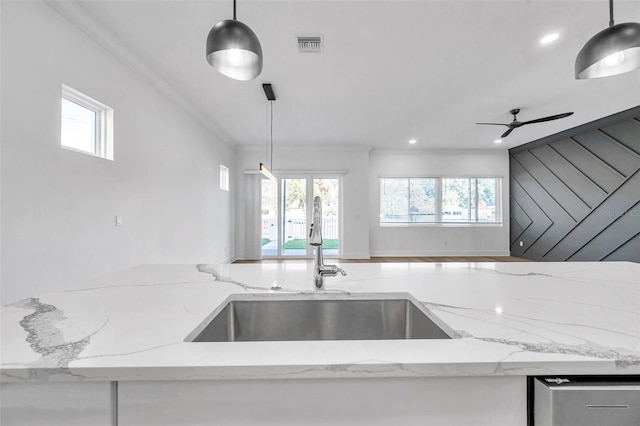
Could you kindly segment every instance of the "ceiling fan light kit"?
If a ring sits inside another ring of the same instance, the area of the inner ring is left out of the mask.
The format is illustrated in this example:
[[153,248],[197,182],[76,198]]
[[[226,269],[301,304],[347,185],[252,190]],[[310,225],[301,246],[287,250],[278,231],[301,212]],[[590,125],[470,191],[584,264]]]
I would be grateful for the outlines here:
[[616,75],[632,71],[640,68],[640,23],[631,22],[614,25],[613,12],[613,0],[609,0],[610,12],[609,27],[601,31],[588,40],[576,57],[575,66],[575,79],[582,79],[598,78]]
[[220,21],[209,32],[206,43],[206,58],[209,64],[223,75],[236,80],[246,81],[254,79],[261,73],[263,65],[263,57],[261,45],[255,33],[246,25],[236,19],[236,0],[233,0],[233,19]]

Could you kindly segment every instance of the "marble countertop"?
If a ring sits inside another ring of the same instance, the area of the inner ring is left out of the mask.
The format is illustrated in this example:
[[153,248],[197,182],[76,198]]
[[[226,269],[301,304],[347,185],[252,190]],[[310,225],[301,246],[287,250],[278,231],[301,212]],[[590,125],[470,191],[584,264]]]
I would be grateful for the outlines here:
[[[8,382],[37,380],[78,381],[370,377],[471,376],[558,374],[640,374],[640,264],[626,262],[508,263],[420,263],[342,264],[348,276],[326,278],[326,290],[313,290],[312,263],[292,262],[276,264],[212,265],[146,265],[132,268],[74,289],[38,295],[1,306],[0,381]],[[185,343],[186,336],[231,295],[300,294],[325,294],[344,299],[360,293],[409,293],[455,333],[452,340],[414,340]],[[282,289],[270,290],[274,283]]]

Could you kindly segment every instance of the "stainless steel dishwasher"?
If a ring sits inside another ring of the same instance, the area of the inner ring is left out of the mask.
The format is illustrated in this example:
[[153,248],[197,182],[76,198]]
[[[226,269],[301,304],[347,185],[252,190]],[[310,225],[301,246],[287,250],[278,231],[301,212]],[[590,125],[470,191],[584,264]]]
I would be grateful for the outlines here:
[[529,393],[529,425],[534,426],[640,426],[640,376],[632,375],[628,376],[550,376],[530,378]]

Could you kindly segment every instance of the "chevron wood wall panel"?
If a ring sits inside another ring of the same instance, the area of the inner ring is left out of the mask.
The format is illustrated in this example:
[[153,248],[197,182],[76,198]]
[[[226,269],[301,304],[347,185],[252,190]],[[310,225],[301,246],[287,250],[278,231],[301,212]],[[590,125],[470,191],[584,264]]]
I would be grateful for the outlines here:
[[626,260],[640,262],[640,106],[614,115],[510,150],[510,238],[512,255],[534,260],[565,261],[607,260],[612,261]]

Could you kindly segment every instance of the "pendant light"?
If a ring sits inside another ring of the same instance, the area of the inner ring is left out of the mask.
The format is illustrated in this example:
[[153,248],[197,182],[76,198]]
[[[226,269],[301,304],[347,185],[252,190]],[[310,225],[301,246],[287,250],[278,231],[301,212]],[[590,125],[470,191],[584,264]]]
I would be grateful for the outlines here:
[[593,36],[581,49],[575,61],[575,79],[586,79],[612,76],[628,72],[640,68],[640,23],[631,22],[614,25],[613,12],[613,0],[609,0],[610,18],[609,27]]
[[206,57],[209,64],[224,75],[233,79],[245,81],[254,79],[261,73],[263,65],[262,50],[259,40],[253,31],[246,25],[236,19],[236,1],[233,0],[233,19],[220,21],[209,32],[206,43]]
[[269,167],[261,162],[259,166],[260,172],[266,177],[275,183],[278,181],[271,171],[273,166],[273,103],[276,99],[273,89],[271,84],[265,82],[262,86],[266,96],[268,102],[270,113],[270,126],[269,124],[270,137],[266,138],[267,142],[266,147],[266,157],[270,159],[270,163]]

